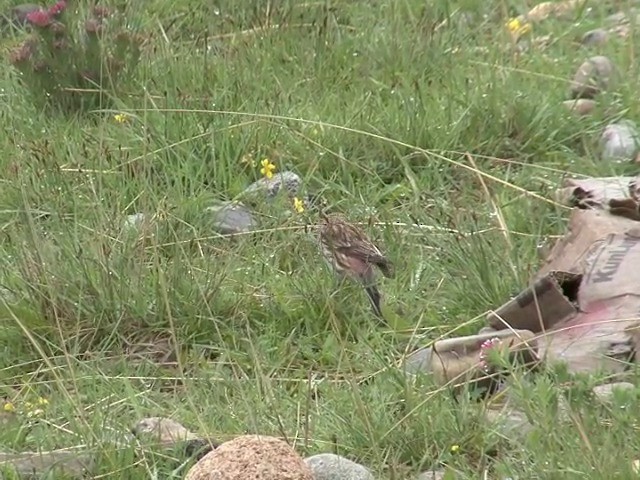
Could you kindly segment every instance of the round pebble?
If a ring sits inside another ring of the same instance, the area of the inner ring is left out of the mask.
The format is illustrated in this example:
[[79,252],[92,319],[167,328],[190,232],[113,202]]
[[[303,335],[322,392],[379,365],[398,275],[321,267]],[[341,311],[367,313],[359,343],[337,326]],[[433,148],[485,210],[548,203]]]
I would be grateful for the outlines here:
[[592,98],[599,93],[608,89],[612,84],[615,67],[609,58],[602,56],[594,56],[583,62],[577,70],[570,84],[570,89],[572,98]]
[[213,228],[218,232],[224,235],[235,234],[252,231],[256,226],[256,222],[250,210],[241,203],[227,203],[206,208],[205,211],[213,213]]
[[263,195],[268,199],[273,199],[282,189],[290,196],[295,196],[299,194],[302,184],[302,180],[299,175],[289,171],[285,171],[274,174],[271,178],[263,178],[249,185],[241,194],[242,197],[247,196]]
[[133,229],[140,228],[144,222],[146,218],[143,213],[135,213],[126,217],[123,223],[123,227],[126,229]]
[[609,161],[623,161],[633,159],[638,151],[640,146],[640,137],[635,123],[629,120],[624,120],[607,125],[603,132],[600,140],[601,154],[601,159]]
[[444,480],[446,473],[444,470],[430,470],[432,471],[423,472],[417,476],[415,480]]
[[320,454],[309,457],[304,460],[314,474],[314,480],[374,480],[374,476],[367,468],[357,463],[338,455],[326,453],[328,454]]
[[581,99],[563,101],[563,104],[568,110],[575,114],[579,116],[585,116],[590,114],[595,108],[597,104],[594,100],[579,98]]
[[609,38],[609,33],[605,30],[600,28],[589,31],[584,34],[581,40],[581,44],[585,46],[600,46],[606,44]]
[[147,437],[158,441],[162,444],[170,445],[182,441],[194,439],[198,437],[181,424],[173,419],[162,417],[148,417],[140,420],[132,427],[131,432],[138,437]]
[[605,384],[596,386],[592,390],[597,399],[603,403],[609,403],[613,400],[616,391],[633,390],[637,387],[631,383],[627,382],[617,382],[615,383]]

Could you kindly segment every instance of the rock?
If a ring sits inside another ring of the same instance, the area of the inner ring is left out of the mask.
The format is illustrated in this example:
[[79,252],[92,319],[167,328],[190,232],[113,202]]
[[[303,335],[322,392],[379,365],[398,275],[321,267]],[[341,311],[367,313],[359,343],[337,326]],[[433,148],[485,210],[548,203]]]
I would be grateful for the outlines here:
[[594,56],[585,61],[577,70],[570,84],[571,98],[592,98],[599,93],[608,89],[612,84],[615,68],[611,60],[604,56]]
[[250,210],[240,202],[231,202],[229,203],[213,206],[206,208],[205,211],[213,213],[213,228],[218,232],[224,235],[228,235],[252,231],[256,226],[256,222]]
[[132,434],[137,437],[147,438],[165,448],[172,448],[180,444],[184,448],[184,452],[190,457],[194,457],[199,460],[211,451],[219,446],[219,442],[213,439],[201,437],[190,431],[180,423],[171,419],[162,417],[148,417],[137,422],[131,430]]
[[178,422],[169,418],[159,417],[147,417],[137,422],[131,430],[131,433],[137,437],[146,437],[152,439],[160,444],[164,446],[171,446],[183,441],[198,439],[199,437]]
[[273,199],[283,189],[287,195],[293,197],[299,194],[302,183],[301,178],[295,173],[288,171],[284,171],[279,173],[274,174],[272,178],[263,178],[251,184],[241,193],[241,197],[251,196],[252,197],[263,195],[268,199]]
[[628,12],[622,11],[617,12],[612,14],[605,18],[604,22],[609,25],[620,25],[626,23],[628,23],[630,19],[630,15],[634,15],[637,10],[636,8],[631,8]]
[[634,390],[636,386],[631,383],[627,382],[617,382],[613,383],[607,384],[597,386],[592,389],[592,391],[598,400],[603,403],[611,403],[615,395],[616,390],[617,391]]
[[244,435],[224,443],[200,459],[186,474],[185,480],[244,480],[248,479],[259,480],[315,480],[311,470],[299,455],[285,442],[274,437],[254,435]]
[[525,413],[517,409],[506,407],[499,410],[495,409],[489,409],[485,410],[485,417],[487,421],[497,427],[503,435],[510,439],[523,435],[525,436],[533,429],[533,425],[529,421]]
[[589,31],[584,34],[581,40],[581,44],[585,46],[600,46],[606,44],[609,38],[609,33],[604,29],[599,28]]
[[188,441],[184,444],[184,450],[187,456],[196,458],[196,460],[200,460],[213,449],[219,447],[219,442],[212,439],[196,438]]
[[482,327],[478,332],[478,335],[482,335],[492,333],[496,334],[497,330],[489,326],[484,326],[486,327]]
[[631,27],[628,25],[621,25],[610,28],[608,32],[611,36],[615,36],[619,38],[624,39],[628,38],[631,32]]
[[338,455],[326,453],[328,454],[320,454],[309,457],[304,460],[311,470],[315,480],[375,480],[374,476],[368,469],[361,465]]
[[444,470],[433,470],[431,471],[423,472],[417,476],[415,480],[444,480],[446,473]]
[[589,114],[593,111],[597,104],[594,100],[588,99],[578,99],[574,100],[568,100],[563,102],[563,105],[570,111],[580,116],[584,116]]
[[0,286],[0,298],[5,302],[9,304],[13,304],[17,302],[18,300],[18,296],[15,291],[12,290],[3,286]]
[[[10,478],[69,478],[73,479],[88,478],[95,478],[96,457],[94,452],[72,449],[57,449],[50,451],[41,451],[14,453],[0,453],[0,469],[2,473],[1,479]],[[12,476],[8,473],[13,471]]]
[[629,120],[623,120],[617,123],[611,123],[603,131],[600,142],[601,152],[601,159],[608,161],[623,161],[633,159],[638,152],[640,144],[640,136],[636,127],[635,123]]
[[127,229],[136,229],[142,226],[146,219],[145,215],[142,213],[135,213],[126,217],[123,223],[123,227]]

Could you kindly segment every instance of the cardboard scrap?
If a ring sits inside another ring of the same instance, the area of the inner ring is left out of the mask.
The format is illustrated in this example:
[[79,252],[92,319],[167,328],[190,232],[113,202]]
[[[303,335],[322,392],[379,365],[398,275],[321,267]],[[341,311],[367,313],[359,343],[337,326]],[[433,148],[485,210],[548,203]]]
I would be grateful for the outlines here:
[[458,337],[436,341],[433,346],[420,349],[409,355],[405,360],[405,370],[411,373],[422,371],[432,373],[435,381],[442,385],[450,383],[457,386],[466,382],[477,382],[479,387],[488,387],[492,380],[482,368],[480,356],[482,343],[487,340],[498,338],[509,345],[509,350],[513,358],[525,364],[532,364],[538,361],[536,354],[537,347],[533,332],[523,330],[503,330],[462,337]]
[[562,238],[557,241],[534,278],[539,279],[554,271],[578,274],[584,272],[586,266],[581,262],[586,261],[586,253],[598,241],[610,234],[623,233],[632,228],[640,225],[618,216],[614,216],[603,210],[573,210],[569,220],[569,232]]
[[556,242],[529,286],[518,295],[487,315],[487,322],[492,331],[476,335],[438,341],[430,348],[422,348],[405,359],[405,368],[414,372],[418,370],[431,372],[438,383],[480,382],[483,374],[479,354],[482,341],[495,337],[509,340],[509,347],[527,353],[525,361],[535,364],[538,360],[565,363],[569,372],[589,372],[620,373],[626,371],[632,362],[640,361],[640,223],[627,215],[620,215],[616,208],[636,211],[640,221],[640,177],[609,177],[566,181],[559,194],[565,201],[576,207],[571,214],[568,233]]
[[630,197],[638,200],[637,191],[638,177],[604,177],[602,178],[566,179],[563,186],[556,193],[556,200],[562,203],[573,207],[584,208],[606,208],[611,199],[622,199]]
[[540,279],[529,288],[525,290],[495,311],[487,314],[487,321],[492,328],[499,330],[511,327],[516,323],[520,329],[525,329],[535,333],[551,328],[555,324],[576,312],[576,306],[571,297],[575,298],[575,291],[580,283],[582,276],[578,274],[574,274],[563,272],[551,272],[550,274]]
[[[602,210],[575,210],[571,216],[568,235],[558,241],[530,287],[489,315],[487,319],[490,326],[498,330],[508,328],[529,330],[537,335],[540,355],[544,360],[563,361],[571,372],[590,372],[601,370],[611,373],[623,372],[635,358],[637,330],[640,330],[640,224]],[[596,192],[596,198],[603,198],[605,189]]]

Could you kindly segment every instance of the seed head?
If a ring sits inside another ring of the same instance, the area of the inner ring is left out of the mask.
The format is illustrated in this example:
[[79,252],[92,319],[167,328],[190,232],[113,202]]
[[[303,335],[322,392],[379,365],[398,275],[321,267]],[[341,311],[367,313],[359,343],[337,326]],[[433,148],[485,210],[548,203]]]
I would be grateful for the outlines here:
[[85,21],[85,30],[88,34],[93,35],[98,35],[102,32],[103,28],[99,20],[96,20],[95,18],[91,18]]
[[101,20],[111,15],[111,12],[109,8],[104,6],[94,6],[92,13],[95,18]]

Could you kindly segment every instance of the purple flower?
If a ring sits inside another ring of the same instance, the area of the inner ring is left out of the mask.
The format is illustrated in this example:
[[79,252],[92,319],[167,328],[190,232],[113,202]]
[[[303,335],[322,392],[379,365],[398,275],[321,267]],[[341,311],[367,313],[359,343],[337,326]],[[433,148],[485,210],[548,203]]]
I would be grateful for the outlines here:
[[27,21],[32,24],[39,27],[45,28],[50,25],[52,20],[50,15],[47,11],[40,9],[41,10],[36,10],[29,13],[26,16]]
[[60,14],[66,9],[67,5],[67,4],[66,0],[58,0],[54,5],[50,7],[48,13],[52,16],[56,16]]

